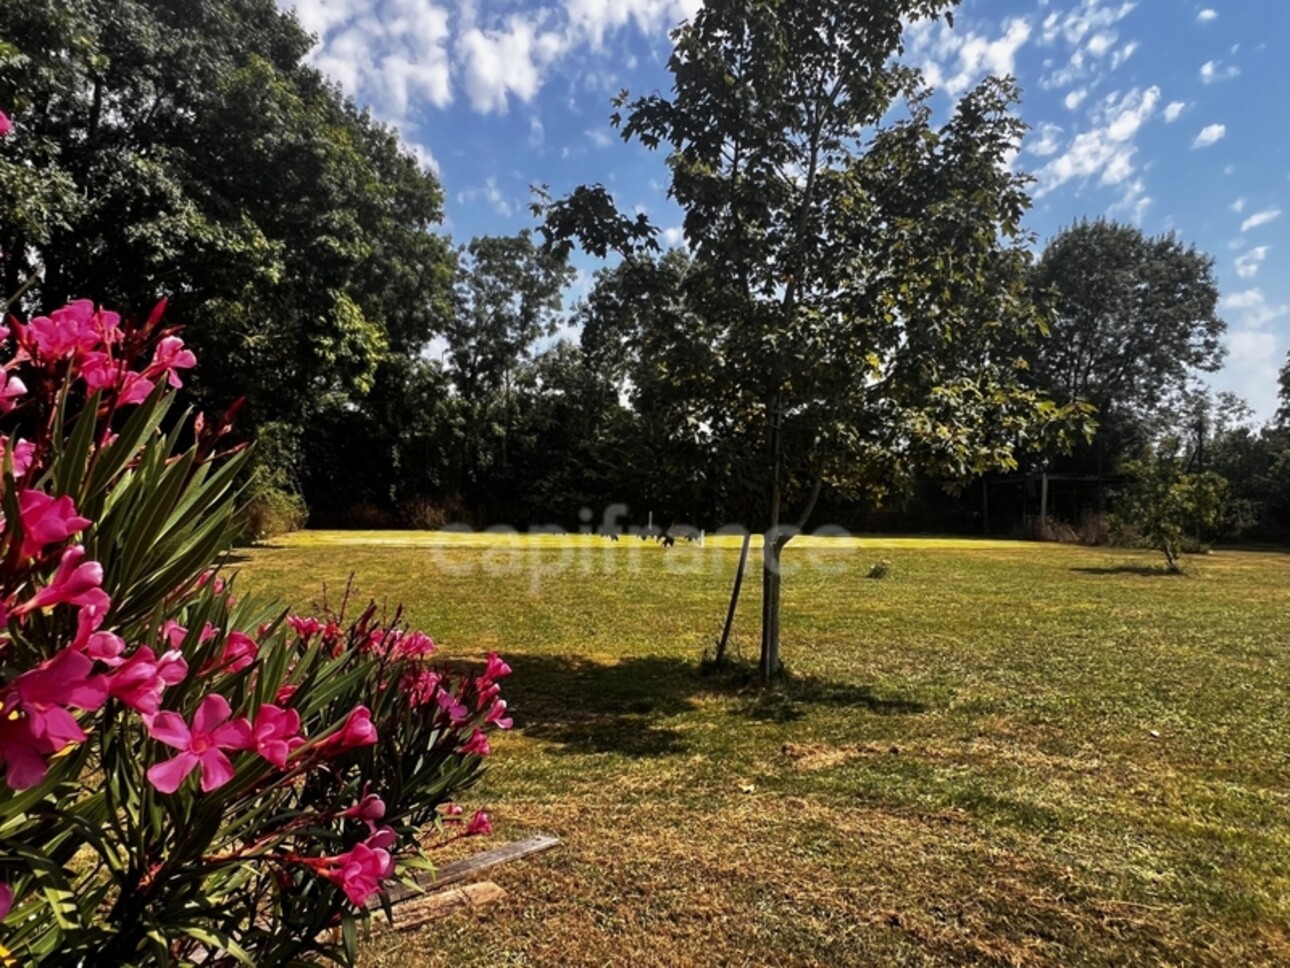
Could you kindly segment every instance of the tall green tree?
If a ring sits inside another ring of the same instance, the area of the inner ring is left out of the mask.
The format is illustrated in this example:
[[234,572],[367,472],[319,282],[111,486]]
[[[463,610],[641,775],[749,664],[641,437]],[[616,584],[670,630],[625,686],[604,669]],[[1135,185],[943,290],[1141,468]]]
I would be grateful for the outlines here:
[[527,230],[510,237],[477,237],[459,251],[454,311],[441,330],[447,344],[447,369],[464,408],[462,486],[477,501],[489,482],[485,475],[492,469],[508,474],[511,431],[516,418],[516,380],[522,365],[531,361],[537,342],[554,334],[562,320],[563,292],[574,276],[565,257],[535,245]]
[[1078,222],[1052,238],[1031,273],[1036,298],[1050,303],[1052,338],[1036,342],[1030,352],[1031,372],[1038,385],[1059,401],[1085,401],[1098,407],[1100,428],[1097,446],[1108,471],[1123,450],[1134,448],[1136,432],[1144,423],[1175,420],[1184,410],[1188,378],[1197,371],[1215,371],[1222,362],[1225,323],[1217,314],[1218,290],[1211,257],[1172,234],[1150,237],[1134,226],[1102,219]]
[[441,187],[400,144],[395,133],[359,111],[304,61],[313,39],[269,0],[11,0],[0,6],[0,95],[21,131],[0,145],[0,290],[11,292],[35,270],[42,276],[27,298],[29,310],[47,309],[73,297],[90,297],[130,311],[146,311],[162,294],[173,297],[170,318],[188,323],[187,337],[207,364],[194,386],[208,404],[246,395],[251,424],[276,420],[296,433],[326,408],[352,406],[370,390],[383,359],[417,353],[451,307],[452,247],[431,229],[441,220]]
[[[1016,449],[1068,415],[1019,385],[1015,356],[1006,349],[1038,325],[1027,289],[1021,218],[1028,205],[1024,179],[1006,165],[1024,127],[1012,110],[1017,95],[1010,80],[989,79],[961,99],[948,123],[937,128],[919,74],[897,63],[905,20],[951,14],[952,0],[905,0],[877,5],[838,0],[712,0],[674,34],[671,92],[632,100],[624,93],[614,120],[624,138],[667,150],[671,197],[683,208],[685,237],[693,262],[685,282],[688,309],[709,328],[710,365],[697,379],[678,378],[671,387],[687,420],[675,433],[707,435],[731,462],[731,475],[760,499],[764,536],[761,667],[766,679],[780,670],[781,554],[796,531],[806,525],[825,485],[846,496],[885,489],[921,468],[957,479],[1016,463]],[[578,238],[591,253],[649,247],[654,235],[647,219],[620,216],[603,186],[586,186],[546,206],[548,239],[558,247]]]

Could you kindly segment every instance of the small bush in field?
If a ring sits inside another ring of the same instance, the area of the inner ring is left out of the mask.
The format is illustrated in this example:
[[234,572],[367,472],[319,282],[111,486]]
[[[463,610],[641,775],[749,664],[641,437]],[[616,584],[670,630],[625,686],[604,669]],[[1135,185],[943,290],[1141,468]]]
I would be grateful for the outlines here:
[[891,569],[891,561],[888,559],[881,559],[870,567],[866,575],[867,578],[880,580],[888,577]]
[[1114,521],[1119,534],[1135,533],[1144,545],[1163,552],[1169,572],[1181,572],[1181,554],[1206,550],[1200,535],[1216,525],[1223,511],[1226,481],[1214,473],[1191,474],[1186,471],[1179,440],[1167,437],[1156,448],[1145,450],[1139,458],[1124,467],[1130,482],[1119,498]]

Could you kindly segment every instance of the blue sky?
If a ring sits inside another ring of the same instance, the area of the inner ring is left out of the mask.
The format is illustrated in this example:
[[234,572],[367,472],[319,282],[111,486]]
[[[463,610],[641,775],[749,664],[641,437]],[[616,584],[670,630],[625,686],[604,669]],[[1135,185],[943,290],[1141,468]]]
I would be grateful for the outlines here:
[[[1275,410],[1276,375],[1290,348],[1290,72],[1290,0],[964,0],[951,29],[942,24],[918,24],[907,35],[907,61],[922,66],[943,108],[986,73],[1014,73],[1025,91],[1021,114],[1032,128],[1014,165],[1036,176],[1028,225],[1043,240],[1078,217],[1106,215],[1137,223],[1150,234],[1171,230],[1214,256],[1229,328],[1227,365],[1210,383],[1243,396],[1263,419]],[[662,157],[618,140],[608,123],[609,99],[622,87],[639,94],[667,87],[668,30],[699,7],[701,0],[281,0],[319,40],[312,61],[379,117],[400,127],[406,142],[441,176],[447,197],[448,230],[461,243],[478,234],[505,234],[531,225],[529,185],[546,182],[557,194],[589,180],[605,182],[623,207],[645,209],[671,241],[679,241],[680,214],[667,200]],[[595,263],[580,260],[582,287]]]

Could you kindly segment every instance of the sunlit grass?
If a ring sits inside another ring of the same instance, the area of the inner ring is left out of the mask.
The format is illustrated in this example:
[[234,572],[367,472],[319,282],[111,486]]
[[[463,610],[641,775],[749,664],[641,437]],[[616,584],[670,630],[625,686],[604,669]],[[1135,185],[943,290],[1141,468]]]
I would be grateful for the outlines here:
[[[544,829],[565,839],[557,851],[498,873],[511,898],[477,917],[459,916],[419,935],[380,938],[367,951],[372,965],[1270,964],[1290,961],[1290,555],[1225,551],[1194,560],[1186,577],[1164,576],[1153,556],[1131,552],[969,540],[873,538],[793,542],[784,611],[784,654],[794,676],[787,686],[765,694],[742,673],[702,676],[698,660],[720,633],[739,540],[725,536],[669,548],[624,537],[343,533],[302,534],[247,554],[241,584],[307,607],[325,583],[334,602],[352,572],[357,596],[407,604],[410,619],[436,636],[445,657],[472,660],[495,648],[511,659],[516,730],[498,741],[492,771],[472,796],[492,809],[503,840]],[[755,658],[758,577],[754,554],[734,643],[745,659]],[[888,578],[863,577],[879,557],[892,561]]]

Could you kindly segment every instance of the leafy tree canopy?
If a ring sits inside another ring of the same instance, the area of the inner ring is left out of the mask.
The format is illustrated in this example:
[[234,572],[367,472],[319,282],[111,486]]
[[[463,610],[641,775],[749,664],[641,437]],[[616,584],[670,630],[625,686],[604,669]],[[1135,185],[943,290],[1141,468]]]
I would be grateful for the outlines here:
[[312,39],[269,0],[14,0],[0,6],[0,100],[10,107],[20,133],[0,146],[0,287],[11,293],[36,269],[43,275],[27,297],[28,309],[44,309],[84,294],[139,312],[165,293],[173,297],[172,317],[189,322],[188,338],[210,363],[199,387],[209,402],[248,393],[253,424],[272,418],[297,427],[321,410],[368,393],[383,358],[417,351],[450,311],[451,250],[430,228],[441,219],[441,187],[400,145],[394,132],[360,112],[303,60]]

